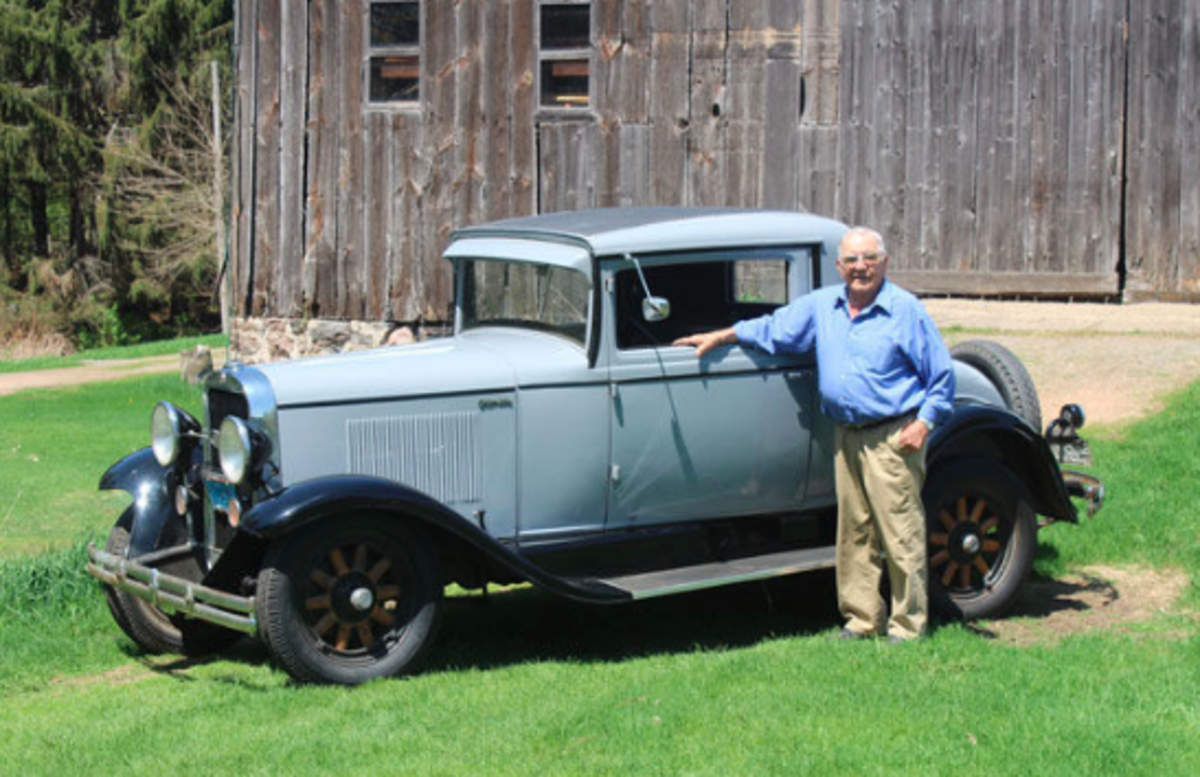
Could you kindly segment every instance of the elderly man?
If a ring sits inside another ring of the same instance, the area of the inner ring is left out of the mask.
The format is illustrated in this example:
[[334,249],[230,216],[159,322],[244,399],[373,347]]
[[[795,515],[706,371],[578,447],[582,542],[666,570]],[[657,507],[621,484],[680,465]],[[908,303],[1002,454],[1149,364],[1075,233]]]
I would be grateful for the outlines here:
[[951,357],[925,309],[913,295],[886,280],[888,257],[881,235],[861,226],[847,232],[841,241],[837,265],[844,284],[819,289],[762,318],[740,322],[731,328],[680,338],[674,344],[695,346],[700,357],[722,344],[750,344],[770,353],[816,353],[822,411],[836,423],[835,470],[838,511],[836,570],[839,606],[846,622],[840,636],[851,639],[882,634],[886,606],[880,594],[882,554],[886,555],[892,600],[886,633],[893,642],[922,637],[927,623],[927,573],[925,520],[921,497],[925,474],[924,446],[930,432],[950,416],[955,389]]

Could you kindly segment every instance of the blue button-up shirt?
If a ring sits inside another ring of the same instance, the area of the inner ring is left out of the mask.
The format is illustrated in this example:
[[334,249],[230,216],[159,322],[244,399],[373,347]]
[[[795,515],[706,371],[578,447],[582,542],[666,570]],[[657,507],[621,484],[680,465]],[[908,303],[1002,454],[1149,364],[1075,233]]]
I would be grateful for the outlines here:
[[822,411],[837,424],[859,424],[916,411],[919,417],[937,425],[947,420],[951,413],[955,386],[951,356],[923,305],[912,294],[885,280],[872,304],[851,320],[845,284],[825,287],[801,297],[769,315],[737,323],[734,328],[740,343],[755,346],[769,353],[806,353],[815,349]]

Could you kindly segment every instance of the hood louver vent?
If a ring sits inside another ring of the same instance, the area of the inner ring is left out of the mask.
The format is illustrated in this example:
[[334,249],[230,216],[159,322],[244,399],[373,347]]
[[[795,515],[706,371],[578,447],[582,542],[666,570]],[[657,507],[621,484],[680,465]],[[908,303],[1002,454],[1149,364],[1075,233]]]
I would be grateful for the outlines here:
[[482,486],[479,421],[478,413],[463,412],[351,420],[347,422],[348,469],[351,473],[381,477],[408,485],[444,503],[470,503],[480,501]]

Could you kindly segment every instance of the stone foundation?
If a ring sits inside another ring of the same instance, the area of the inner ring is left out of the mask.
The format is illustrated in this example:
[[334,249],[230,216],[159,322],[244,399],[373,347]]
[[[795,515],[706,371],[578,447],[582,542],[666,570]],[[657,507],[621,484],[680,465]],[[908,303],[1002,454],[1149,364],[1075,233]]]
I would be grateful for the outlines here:
[[312,356],[333,354],[415,342],[450,335],[453,327],[446,323],[345,321],[266,318],[248,318],[233,320],[230,335],[230,353],[232,358],[247,364],[268,362]]

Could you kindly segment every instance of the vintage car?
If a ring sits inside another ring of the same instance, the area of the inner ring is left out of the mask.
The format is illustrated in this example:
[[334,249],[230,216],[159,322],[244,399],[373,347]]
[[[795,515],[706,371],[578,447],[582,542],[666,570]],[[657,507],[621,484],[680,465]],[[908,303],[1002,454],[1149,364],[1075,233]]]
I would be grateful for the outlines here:
[[[526,582],[580,602],[610,604],[831,567],[836,520],[830,422],[819,413],[814,360],[730,346],[701,357],[673,339],[763,314],[818,286],[841,282],[834,264],[845,225],[809,214],[725,209],[638,208],[559,213],[499,222],[457,231],[444,256],[455,268],[456,298],[454,336],[397,347],[257,366],[232,363],[206,379],[203,422],[165,402],[152,409],[151,445],[118,462],[102,477],[101,489],[124,489],[134,497],[103,549],[91,548],[89,571],[105,584],[111,612],[121,628],[146,651],[198,653],[219,650],[247,634],[259,637],[282,667],[300,681],[350,684],[414,671],[433,644],[445,587]],[[957,392],[954,418],[934,431],[926,448],[931,597],[945,616],[973,618],[998,614],[1011,604],[1031,570],[1039,521],[1077,521],[1074,495],[1094,511],[1104,495],[1098,480],[1059,467],[1063,458],[1086,456],[1081,410],[1069,405],[1044,438],[1036,393],[1020,361],[996,344],[972,340],[955,348]]]

